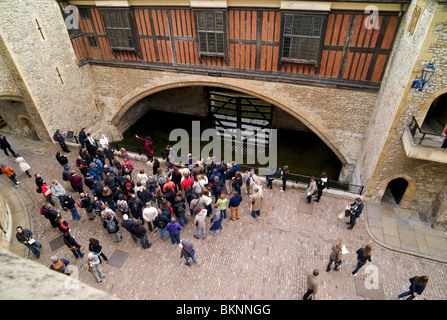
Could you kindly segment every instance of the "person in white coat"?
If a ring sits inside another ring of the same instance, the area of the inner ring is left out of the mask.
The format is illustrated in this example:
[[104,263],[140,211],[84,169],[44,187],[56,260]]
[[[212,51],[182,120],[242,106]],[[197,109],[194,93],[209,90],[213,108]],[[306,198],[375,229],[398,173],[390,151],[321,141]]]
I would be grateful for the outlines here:
[[28,175],[28,177],[32,177],[29,172],[30,168],[31,168],[29,164],[25,161],[23,157],[22,157],[18,154],[16,154],[17,158],[15,159],[16,163],[18,163],[20,170]]
[[103,134],[101,134],[100,140],[99,142],[102,148],[106,148],[106,147],[109,143],[108,138]]

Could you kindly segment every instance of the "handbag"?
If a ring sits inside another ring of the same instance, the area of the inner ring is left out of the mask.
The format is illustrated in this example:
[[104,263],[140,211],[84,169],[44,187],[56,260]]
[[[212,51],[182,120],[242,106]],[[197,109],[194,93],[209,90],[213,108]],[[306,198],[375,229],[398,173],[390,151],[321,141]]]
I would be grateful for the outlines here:
[[349,210],[345,210],[345,217],[349,217],[351,215],[351,211]]

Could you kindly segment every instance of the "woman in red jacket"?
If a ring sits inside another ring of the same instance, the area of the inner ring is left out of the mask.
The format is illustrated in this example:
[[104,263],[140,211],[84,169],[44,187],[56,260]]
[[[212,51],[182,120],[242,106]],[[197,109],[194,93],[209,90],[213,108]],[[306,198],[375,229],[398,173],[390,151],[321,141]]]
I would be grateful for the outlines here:
[[52,199],[52,193],[50,188],[46,183],[44,180],[41,187],[42,192],[47,202],[48,202],[53,206],[55,206],[55,204]]

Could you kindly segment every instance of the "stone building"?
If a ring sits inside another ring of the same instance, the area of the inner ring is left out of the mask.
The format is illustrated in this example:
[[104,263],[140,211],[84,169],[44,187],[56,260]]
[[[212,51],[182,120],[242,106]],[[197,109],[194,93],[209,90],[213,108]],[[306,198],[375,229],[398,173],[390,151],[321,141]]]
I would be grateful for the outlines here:
[[[440,226],[446,223],[447,209],[443,200],[447,195],[447,153],[440,148],[447,121],[446,103],[447,4],[445,0],[311,1],[178,0],[174,1],[144,0],[88,0],[66,1],[44,0],[8,0],[0,2],[0,115],[15,134],[50,141],[55,130],[78,132],[83,127],[97,136],[103,132],[112,140],[120,140],[123,132],[150,108],[190,114],[207,114],[209,92],[227,90],[259,99],[274,106],[276,124],[313,132],[333,151],[342,164],[339,180],[364,186],[364,199],[378,204],[389,192],[399,206],[423,212]],[[434,61],[435,73],[422,91],[411,87],[429,61]]]

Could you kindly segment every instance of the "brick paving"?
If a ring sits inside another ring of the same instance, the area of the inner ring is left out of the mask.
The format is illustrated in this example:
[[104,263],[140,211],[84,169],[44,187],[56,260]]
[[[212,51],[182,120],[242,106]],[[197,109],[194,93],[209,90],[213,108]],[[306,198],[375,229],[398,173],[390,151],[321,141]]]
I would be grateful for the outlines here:
[[[240,220],[224,220],[225,229],[216,236],[212,236],[209,231],[206,240],[198,240],[193,237],[195,230],[191,220],[181,231],[181,238],[190,240],[195,246],[198,263],[188,267],[184,265],[184,259],[180,259],[180,248],[169,240],[163,241],[156,232],[149,235],[150,249],[144,250],[139,243],[134,243],[125,229],[120,229],[123,239],[120,243],[114,243],[103,227],[99,217],[92,221],[87,220],[84,210],[79,210],[83,219],[74,222],[69,212],[61,210],[72,230],[72,234],[83,247],[83,252],[88,254],[88,238],[94,237],[100,240],[105,254],[110,258],[117,249],[129,254],[121,268],[102,263],[106,277],[103,283],[96,283],[92,275],[85,270],[85,257],[76,261],[65,245],[52,252],[49,243],[62,235],[39,213],[39,207],[44,201],[43,195],[36,193],[34,178],[28,178],[20,172],[12,156],[7,157],[1,152],[0,162],[14,166],[21,184],[17,190],[27,206],[31,227],[39,242],[43,244],[41,258],[37,261],[45,265],[50,265],[50,257],[54,254],[61,258],[68,258],[77,270],[79,279],[89,285],[107,292],[121,299],[218,300],[299,300],[306,291],[306,275],[315,268],[321,269],[318,299],[327,300],[347,299],[352,300],[373,299],[379,297],[390,300],[408,288],[408,278],[425,273],[431,279],[421,299],[434,300],[445,300],[447,296],[447,264],[395,251],[381,246],[370,237],[366,229],[364,216],[359,219],[354,230],[346,230],[345,221],[338,219],[337,215],[349,201],[324,194],[320,202],[306,205],[304,191],[290,188],[284,193],[277,188],[266,190],[260,218],[254,219],[249,215],[249,198],[244,193]],[[13,149],[21,154],[31,166],[31,174],[39,172],[48,183],[53,179],[57,179],[71,195],[78,199],[68,182],[62,180],[63,169],[54,158],[60,147],[37,144],[28,141],[26,149],[13,144]],[[360,290],[368,278],[364,266],[356,279],[349,275],[356,265],[355,250],[367,244],[373,244],[372,265],[376,267],[379,290]],[[340,271],[325,272],[332,245],[340,240],[344,241],[350,253],[344,256],[344,262]],[[70,146],[69,164],[79,172],[75,167],[77,148]],[[132,160],[136,170],[149,168],[145,162]],[[211,225],[207,218],[208,230]],[[60,209],[56,198],[56,207]],[[35,260],[32,254],[28,258]]]

